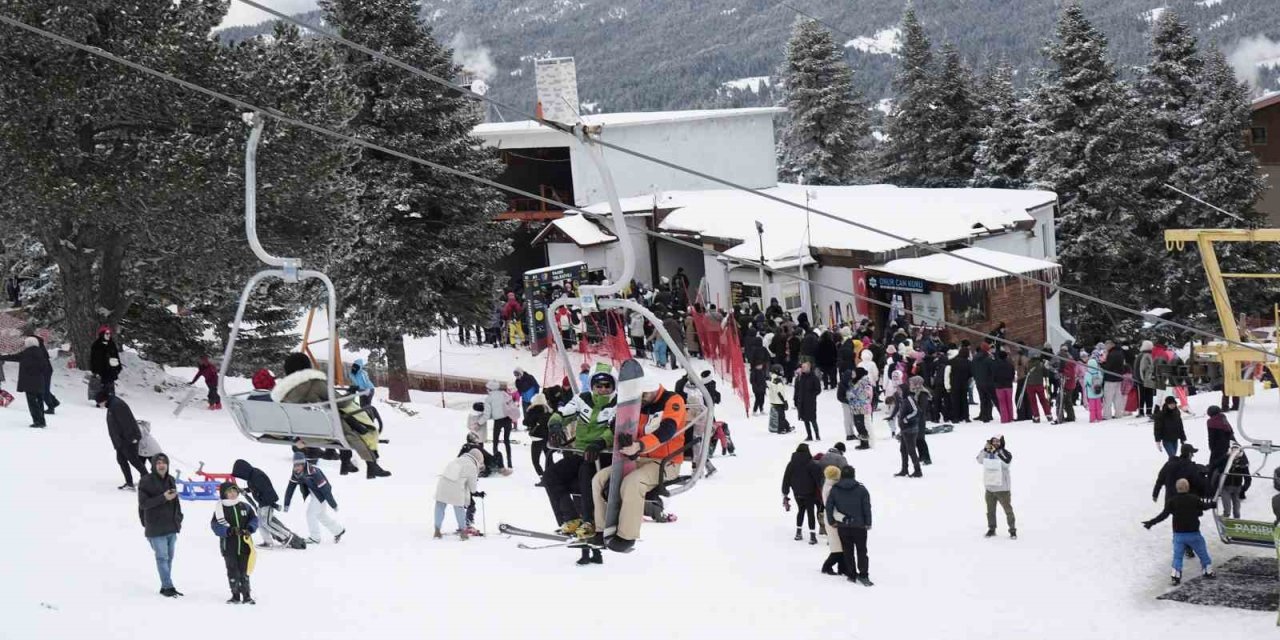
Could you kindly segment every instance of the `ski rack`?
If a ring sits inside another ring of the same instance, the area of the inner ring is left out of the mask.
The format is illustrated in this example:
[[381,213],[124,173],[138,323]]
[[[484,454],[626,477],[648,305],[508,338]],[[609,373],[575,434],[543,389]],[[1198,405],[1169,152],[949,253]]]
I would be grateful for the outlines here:
[[[633,278],[635,267],[635,252],[629,237],[630,233],[611,174],[601,148],[592,137],[601,135],[602,127],[579,123],[574,125],[572,137],[577,148],[589,158],[600,176],[609,203],[615,230],[623,256],[623,271],[611,282],[607,281],[602,285],[580,285],[578,298],[566,296],[556,299],[547,309],[548,333],[554,341],[566,371],[572,371],[572,366],[561,335],[554,323],[555,313],[560,307],[579,306],[585,311],[619,309],[637,313],[649,320],[666,343],[690,382],[702,397],[705,409],[702,413],[686,419],[685,433],[695,433],[705,445],[714,428],[714,402],[700,375],[696,375],[689,357],[682,347],[677,344],[654,313],[633,300],[615,297]],[[691,490],[705,474],[708,446],[694,446],[695,470],[686,482],[671,487],[667,492],[673,496]],[[576,376],[568,376],[575,395],[580,392]]]
[[[227,402],[228,412],[243,435],[257,442],[290,445],[297,437],[313,445],[349,448],[343,432],[334,383],[336,379],[334,358],[329,358],[327,364],[328,402],[306,404],[281,404],[251,399],[252,394],[228,394],[225,385],[249,297],[264,279],[275,277],[289,284],[311,279],[318,280],[325,286],[328,298],[327,317],[330,337],[337,336],[336,316],[337,298],[334,285],[324,273],[302,268],[300,259],[275,257],[268,253],[260,243],[256,229],[256,155],[266,121],[260,112],[243,114],[244,122],[252,127],[245,150],[245,226],[248,243],[255,256],[270,268],[259,271],[251,277],[241,294],[219,371],[218,391]],[[272,428],[263,428],[264,422],[272,422]]]

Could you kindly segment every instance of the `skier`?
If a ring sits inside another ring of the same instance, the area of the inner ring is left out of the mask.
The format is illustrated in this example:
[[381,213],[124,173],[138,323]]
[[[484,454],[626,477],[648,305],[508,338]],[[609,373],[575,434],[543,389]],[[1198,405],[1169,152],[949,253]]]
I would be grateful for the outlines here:
[[171,574],[177,535],[180,531],[183,517],[175,480],[169,473],[169,460],[167,454],[159,453],[152,460],[152,472],[141,478],[138,487],[138,514],[144,530],[144,534],[154,553],[161,584],[160,594],[167,597],[178,597],[184,595],[173,586]]
[[1000,504],[1004,511],[1011,539],[1016,539],[1016,519],[1011,503],[1011,486],[1010,469],[1012,454],[1006,447],[1004,435],[992,437],[977,456],[977,462],[983,465],[983,477],[985,492],[987,527],[986,537],[990,538],[996,536],[996,505]]
[[806,441],[821,440],[817,419],[817,398],[822,390],[821,381],[813,371],[813,363],[807,359],[800,364],[800,371],[795,380],[794,391],[794,401],[797,411],[798,419],[802,421],[806,430]]
[[817,545],[817,538],[815,530],[815,513],[817,502],[821,497],[821,489],[823,482],[823,472],[819,463],[814,461],[808,445],[802,442],[793,453],[789,462],[784,471],[782,482],[783,505],[785,510],[790,511],[791,507],[790,495],[794,495],[796,503],[796,528],[794,540],[803,540],[802,529],[803,521],[807,518],[811,545]]
[[[829,531],[827,537],[829,549],[829,553],[821,568],[822,573],[828,575],[845,575],[845,566],[843,558],[843,548],[837,531]],[[831,489],[841,478],[841,468],[833,465],[826,465],[823,470],[825,481],[822,488],[821,499],[824,506],[828,502]]]
[[[371,479],[389,476],[390,472],[381,468],[377,461],[378,437],[376,423],[364,409],[348,399],[347,401],[338,403],[344,438],[351,449],[343,449],[340,456],[342,462],[341,474],[359,471],[351,461],[352,450],[365,462],[367,467],[366,478]],[[309,404],[328,403],[330,390],[326,374],[313,368],[310,358],[306,354],[296,352],[288,354],[284,362],[285,377],[279,380],[271,392],[271,400],[279,403]]]
[[118,397],[100,391],[97,401],[107,407],[106,423],[109,436],[116,454],[116,460],[124,476],[126,482],[117,489],[135,491],[130,465],[138,470],[140,479],[146,476],[147,472],[143,460],[138,451],[142,435],[138,424],[128,404]]
[[770,406],[770,415],[768,427],[771,433],[785,434],[793,430],[786,419],[786,411],[788,407],[785,397],[785,381],[783,377],[783,370],[781,365],[772,365],[772,376],[767,386],[766,397]]
[[537,381],[532,375],[520,368],[516,368],[513,372],[514,378],[514,388],[519,394],[522,414],[528,410],[534,396],[540,392],[541,388]]
[[477,490],[479,471],[484,465],[483,453],[478,450],[471,449],[450,462],[439,477],[435,495],[434,531],[433,538],[438,539],[442,538],[441,528],[447,505],[453,507],[458,528],[457,533],[462,541],[466,541],[469,537],[466,512],[474,497],[484,497]]
[[[647,493],[658,486],[660,477],[675,478],[683,461],[686,418],[686,403],[680,395],[666,389],[654,379],[647,377],[641,380],[640,414],[637,436],[633,438],[626,434],[618,439],[619,455],[637,458],[636,466],[623,479],[619,495],[621,502],[616,534],[606,542],[608,547],[613,552],[627,552],[632,548],[640,533]],[[601,495],[610,482],[610,470],[601,469],[592,480],[593,495]],[[605,521],[607,501],[597,500],[595,504],[595,521],[597,525]],[[592,540],[594,547],[605,543],[603,532],[597,531]]]
[[33,428],[43,428],[47,427],[45,418],[46,410],[45,404],[46,386],[51,370],[47,353],[40,347],[38,339],[34,337],[26,337],[23,342],[24,348],[21,352],[0,356],[0,362],[16,362],[19,366],[18,382],[16,390],[25,394]]
[[288,512],[295,489],[301,486],[308,503],[306,515],[309,535],[307,542],[311,544],[320,544],[321,540],[320,526],[323,524],[333,535],[335,544],[339,542],[347,530],[328,514],[327,509],[338,510],[338,506],[332,492],[332,486],[320,469],[309,462],[301,452],[295,452],[293,458],[293,471],[286,491],[283,510]]
[[1173,546],[1171,582],[1175,586],[1180,584],[1185,549],[1191,549],[1200,560],[1204,578],[1209,579],[1216,578],[1204,539],[1200,532],[1200,518],[1204,511],[1213,509],[1212,503],[1191,492],[1191,484],[1185,479],[1178,479],[1175,484],[1177,494],[1169,499],[1160,514],[1150,520],[1143,522],[1143,526],[1148,529],[1169,517],[1173,516]]
[[1187,439],[1181,416],[1181,411],[1174,396],[1167,396],[1161,406],[1153,412],[1154,424],[1154,435],[1158,449],[1163,449],[1167,454],[1169,458],[1175,457],[1180,443],[1185,443]]
[[827,525],[834,527],[841,543],[847,580],[869,587],[874,585],[869,578],[869,561],[867,551],[867,537],[872,525],[872,514],[869,493],[864,485],[856,481],[855,468],[846,465],[841,472],[841,479],[833,487],[826,501]]
[[259,528],[259,518],[252,507],[241,498],[239,489],[235,483],[228,481],[219,486],[219,503],[216,507],[210,523],[214,534],[219,537],[221,554],[226,568],[231,597],[227,604],[257,604],[252,597],[249,578],[251,559],[254,553],[252,535]]
[[246,493],[256,502],[259,518],[259,530],[262,534],[262,546],[268,548],[281,544],[286,544],[294,535],[286,529],[281,529],[282,525],[275,518],[275,511],[280,509],[279,496],[266,473],[242,459],[237,459],[232,465],[232,476],[247,482]]
[[202,355],[199,359],[197,370],[192,380],[190,381],[189,386],[194,385],[200,378],[204,378],[208,389],[207,402],[209,410],[217,410],[221,409],[221,400],[217,388],[219,372],[207,355]]
[[[584,391],[551,416],[548,422],[549,439],[556,448],[572,447],[572,451],[564,451],[561,460],[547,468],[542,480],[561,534],[587,539],[593,537],[604,519],[595,517],[600,494],[592,490],[592,481],[598,469],[606,469],[612,460],[599,454],[613,441],[613,430],[616,411],[616,379],[607,370],[600,370],[591,377],[589,390]],[[602,558],[599,549],[584,549],[579,564],[601,564]],[[580,494],[581,508],[571,499],[574,493]]]
[[114,393],[114,385],[122,368],[119,348],[113,339],[110,327],[103,325],[98,330],[98,339],[92,344],[90,362],[92,374],[98,377],[103,388],[110,393]]

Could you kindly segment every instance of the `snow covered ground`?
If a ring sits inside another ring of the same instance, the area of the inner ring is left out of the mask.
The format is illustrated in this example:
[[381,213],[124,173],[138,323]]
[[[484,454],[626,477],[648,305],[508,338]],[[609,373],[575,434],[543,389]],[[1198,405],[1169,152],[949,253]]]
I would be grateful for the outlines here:
[[[80,375],[59,368],[54,387],[64,404],[46,430],[32,430],[21,401],[0,412],[0,502],[6,530],[4,638],[129,638],[155,633],[196,640],[251,630],[254,636],[336,638],[504,637],[557,638],[615,628],[614,638],[788,638],[815,633],[834,638],[1193,638],[1274,633],[1274,615],[1155,601],[1166,588],[1170,539],[1168,522],[1148,532],[1139,523],[1159,512],[1148,496],[1162,458],[1144,420],[1094,425],[970,425],[929,439],[935,462],[923,479],[892,478],[899,462],[893,440],[848,456],[872,495],[875,521],[869,544],[873,589],[818,573],[827,548],[793,541],[793,514],[782,511],[779,484],[784,466],[802,435],[768,435],[763,417],[746,419],[729,393],[719,415],[731,423],[739,456],[715,459],[720,473],[667,505],[680,522],[645,525],[636,553],[607,556],[604,567],[578,568],[573,550],[526,551],[495,533],[499,521],[532,528],[552,526],[550,511],[521,444],[512,477],[482,480],[488,538],[431,540],[434,479],[464,439],[464,412],[439,408],[439,395],[422,396],[413,419],[388,407],[384,465],[395,474],[379,481],[337,474],[336,462],[325,462],[348,533],[341,545],[261,553],[254,577],[256,607],[228,607],[223,567],[209,523],[210,503],[184,503],[185,527],[178,541],[173,578],[186,597],[176,601],[160,598],[152,557],[137,520],[136,495],[115,490],[120,481],[101,412],[86,401]],[[175,420],[171,398],[182,394],[140,363],[132,365],[122,393],[184,473],[203,460],[208,470],[227,471],[237,457],[265,469],[282,492],[290,469],[288,447],[253,444],[240,436],[226,415],[193,406]],[[1014,453],[1013,482],[1020,540],[986,539],[980,467],[973,459],[985,438],[1002,431]],[[489,375],[506,378],[511,366],[487,350],[452,346],[446,354],[450,370],[489,362]],[[1280,397],[1269,391],[1251,402],[1250,425],[1265,438],[1280,417]],[[843,434],[833,392],[819,398],[824,450]],[[1258,482],[1245,503],[1246,514],[1266,519],[1271,490]],[[1264,552],[1225,547],[1207,534],[1215,560]],[[306,530],[301,505],[282,517],[294,530]],[[1193,443],[1206,441],[1203,418],[1186,424]],[[1201,415],[1210,397],[1192,398]],[[465,407],[465,398],[451,395],[449,405]]]

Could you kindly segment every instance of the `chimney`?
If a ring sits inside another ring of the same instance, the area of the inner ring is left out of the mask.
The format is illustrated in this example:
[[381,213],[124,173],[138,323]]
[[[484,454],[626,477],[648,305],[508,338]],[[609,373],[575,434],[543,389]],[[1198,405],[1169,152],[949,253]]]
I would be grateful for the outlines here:
[[548,120],[569,125],[579,122],[579,103],[575,61],[573,57],[564,57],[535,60],[535,73],[537,89],[537,108],[541,117]]

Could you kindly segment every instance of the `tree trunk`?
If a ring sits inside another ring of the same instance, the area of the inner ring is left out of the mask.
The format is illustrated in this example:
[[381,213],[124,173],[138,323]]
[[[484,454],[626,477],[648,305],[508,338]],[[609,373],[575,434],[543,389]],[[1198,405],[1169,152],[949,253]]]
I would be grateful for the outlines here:
[[85,370],[89,368],[91,347],[96,338],[100,319],[96,311],[96,298],[93,284],[93,268],[97,253],[61,250],[55,252],[55,260],[58,265],[63,292],[63,302],[66,339],[71,345],[78,369]]
[[387,382],[389,390],[388,395],[390,400],[398,402],[410,402],[406,355],[403,337],[397,336],[385,343],[385,350],[387,361]]

